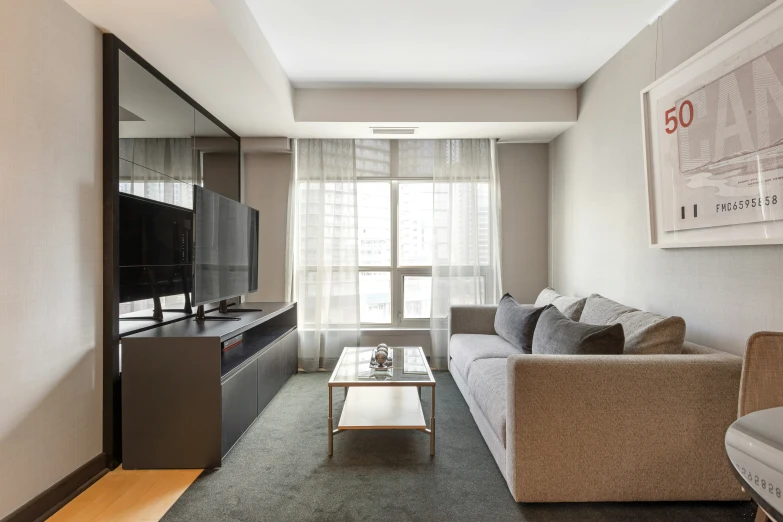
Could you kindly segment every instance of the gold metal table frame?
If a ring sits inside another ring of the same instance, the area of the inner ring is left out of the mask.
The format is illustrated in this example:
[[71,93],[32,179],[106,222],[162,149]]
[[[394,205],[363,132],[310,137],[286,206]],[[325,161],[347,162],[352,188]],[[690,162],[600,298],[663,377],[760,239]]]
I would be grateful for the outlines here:
[[[372,347],[345,347],[328,383],[328,455],[333,456],[333,437],[339,433],[351,430],[359,430],[402,429],[420,431],[430,435],[430,455],[435,456],[435,390],[436,382],[428,365],[426,374],[404,374],[403,361],[405,350],[417,349],[422,360],[427,360],[421,347],[391,347],[394,351],[394,367],[387,373],[369,371],[369,364]],[[337,429],[333,425],[333,388],[341,387],[345,389],[345,400]],[[426,387],[431,388],[431,407],[429,427],[425,423],[421,402],[421,389]],[[384,404],[385,408],[374,408],[379,402]],[[378,375],[387,379],[378,381]],[[348,393],[351,388],[357,389]]]

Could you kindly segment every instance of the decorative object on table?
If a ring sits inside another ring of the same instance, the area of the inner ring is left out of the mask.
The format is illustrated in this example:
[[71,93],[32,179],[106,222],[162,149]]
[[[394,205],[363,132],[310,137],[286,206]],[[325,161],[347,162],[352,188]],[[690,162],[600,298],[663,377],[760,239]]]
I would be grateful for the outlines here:
[[393,350],[389,348],[386,344],[380,343],[373,351],[371,356],[370,365],[371,368],[381,370],[388,369],[393,367]]
[[427,375],[427,362],[419,348],[415,347],[405,348],[403,355],[403,374],[422,374]]
[[648,202],[650,245],[663,248],[743,245],[783,244],[783,69],[783,0],[779,0],[642,91],[643,126]]

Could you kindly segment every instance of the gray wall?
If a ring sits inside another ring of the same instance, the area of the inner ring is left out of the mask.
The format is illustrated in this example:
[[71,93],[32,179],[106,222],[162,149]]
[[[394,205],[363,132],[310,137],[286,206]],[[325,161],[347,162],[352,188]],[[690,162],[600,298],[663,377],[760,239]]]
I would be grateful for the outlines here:
[[510,293],[521,303],[533,303],[538,294],[548,285],[548,200],[549,196],[548,157],[548,148],[546,144],[498,144],[498,165],[501,188],[502,227],[503,231],[502,244],[503,291]]
[[231,199],[238,200],[240,195],[239,192],[240,183],[239,176],[238,159],[237,154],[231,153],[226,153],[208,152],[203,155],[203,186],[208,189]]
[[0,69],[4,78],[0,83],[0,298],[0,516],[2,518],[102,452],[101,402],[102,168],[102,48],[100,31],[60,0],[0,1]]
[[285,266],[288,202],[288,196],[291,179],[292,155],[284,153],[253,153],[244,155],[244,200],[246,204],[259,210],[259,291],[247,296],[246,301],[255,301],[260,302],[285,300]]
[[657,22],[642,31],[579,89],[579,122],[550,144],[551,193],[550,282],[562,293],[584,296],[595,292],[629,305],[664,314],[684,316],[689,340],[739,354],[743,353],[748,335],[764,329],[783,330],[783,278],[780,273],[783,262],[783,247],[773,246],[663,250],[649,249],[643,160],[640,91],[656,79],[656,46],[658,78],[768,5],[773,0],[681,0]]

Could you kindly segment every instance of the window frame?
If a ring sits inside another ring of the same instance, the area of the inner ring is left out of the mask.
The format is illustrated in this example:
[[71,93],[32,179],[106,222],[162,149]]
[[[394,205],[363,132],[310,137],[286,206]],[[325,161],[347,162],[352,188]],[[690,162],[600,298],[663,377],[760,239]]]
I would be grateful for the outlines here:
[[[434,319],[430,309],[430,318],[404,318],[404,277],[409,276],[433,277],[433,266],[399,266],[399,191],[401,183],[429,183],[434,185],[435,181],[432,176],[399,176],[399,140],[390,140],[390,171],[388,177],[374,176],[357,176],[357,183],[390,183],[390,200],[389,206],[391,253],[389,266],[358,265],[358,272],[390,272],[390,291],[391,319],[389,323],[364,322],[359,318],[360,328],[371,330],[422,330],[430,328],[432,320],[443,320],[442,316]],[[485,288],[492,276],[493,256],[498,255],[490,241],[489,250],[490,262],[486,265],[479,265],[479,276],[483,277]],[[455,276],[475,276],[474,267],[467,266],[463,267],[450,267],[449,273]],[[490,229],[492,224],[490,219]]]
[[399,267],[399,239],[398,235],[399,225],[399,189],[400,183],[417,182],[434,183],[433,177],[400,177],[398,168],[399,164],[399,140],[389,140],[390,146],[390,172],[388,177],[357,177],[357,183],[385,182],[390,183],[390,227],[391,253],[390,266],[367,266],[361,265],[357,268],[359,272],[390,272],[390,291],[391,319],[390,323],[384,323],[362,322],[360,317],[361,328],[380,329],[425,329],[430,327],[430,319],[412,319],[404,317],[404,276],[427,276],[432,277],[432,266],[413,266]]
[[[392,176],[388,178],[359,178],[356,183],[390,183],[390,239],[391,257],[389,266],[379,266],[359,265],[358,272],[387,272],[391,274],[390,285],[391,322],[387,323],[380,323],[359,321],[362,327],[382,329],[387,328],[414,329],[429,328],[431,319],[413,319],[404,317],[404,276],[432,276],[432,266],[410,266],[402,267],[398,266],[399,252],[399,239],[398,235],[399,225],[399,187],[401,182],[432,183],[433,179],[425,178],[403,178],[395,177],[396,171],[396,161],[392,161]],[[396,142],[392,140],[392,154],[396,153]]]

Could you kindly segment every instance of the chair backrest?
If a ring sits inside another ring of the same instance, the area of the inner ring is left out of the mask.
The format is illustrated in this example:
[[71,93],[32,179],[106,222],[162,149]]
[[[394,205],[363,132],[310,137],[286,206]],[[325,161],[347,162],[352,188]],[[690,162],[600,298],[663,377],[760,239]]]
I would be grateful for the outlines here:
[[740,387],[738,415],[741,417],[759,410],[779,407],[783,407],[783,333],[767,332],[759,332],[754,334],[749,338],[744,358]]

